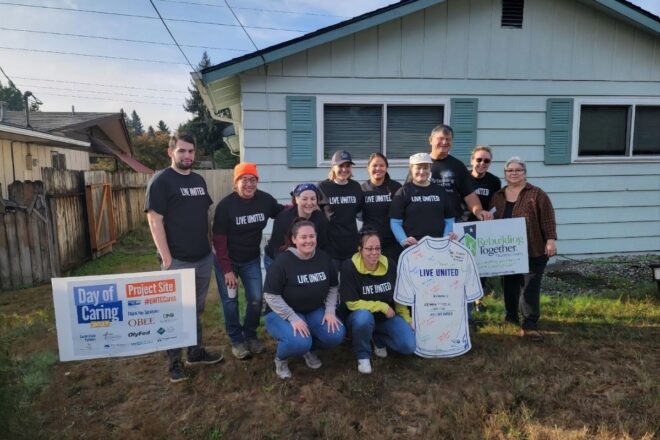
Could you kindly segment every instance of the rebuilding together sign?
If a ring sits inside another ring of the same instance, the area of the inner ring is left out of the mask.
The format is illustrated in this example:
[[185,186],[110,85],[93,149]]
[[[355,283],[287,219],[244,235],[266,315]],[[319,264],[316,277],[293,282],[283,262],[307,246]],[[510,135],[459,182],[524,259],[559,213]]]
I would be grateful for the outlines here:
[[196,315],[194,269],[184,269],[162,272],[152,272],[116,275],[63,278],[53,278],[52,283],[60,357],[62,361],[134,355],[194,345],[196,341]]
[[524,273],[529,271],[526,225],[524,218],[505,219],[477,222],[455,223],[453,230],[458,235],[458,239],[470,252],[476,260],[479,276],[486,277]]

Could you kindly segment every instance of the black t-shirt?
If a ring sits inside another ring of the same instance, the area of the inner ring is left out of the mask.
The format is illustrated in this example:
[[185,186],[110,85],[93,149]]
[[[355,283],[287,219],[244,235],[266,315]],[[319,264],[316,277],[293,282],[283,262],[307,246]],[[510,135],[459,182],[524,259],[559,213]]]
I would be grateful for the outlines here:
[[431,169],[431,182],[439,185],[444,188],[448,195],[452,212],[451,217],[459,217],[463,211],[461,206],[465,197],[475,191],[474,190],[472,179],[465,165],[461,161],[450,155],[443,159],[434,159]]
[[274,218],[284,208],[269,194],[258,189],[252,198],[244,199],[234,192],[222,199],[216,207],[213,225],[213,233],[227,235],[229,257],[233,262],[244,263],[259,257],[263,229],[266,227],[269,218]]
[[[265,248],[265,254],[274,259],[280,252],[280,248],[284,245],[285,237],[289,230],[294,220],[298,215],[298,208],[294,206],[285,209],[278,214],[274,221],[271,237]],[[317,248],[321,249],[325,249],[327,245],[327,227],[328,221],[323,212],[319,211],[314,211],[308,219],[315,224],[317,235]]]
[[[481,178],[476,178],[470,174],[474,184],[475,192],[481,203],[483,209],[488,210],[489,208],[490,202],[495,192],[501,189],[501,182],[499,178],[487,171],[486,174]],[[468,217],[468,221],[476,221],[477,219],[470,211]]]
[[145,212],[151,210],[163,216],[164,225],[168,247],[173,258],[190,262],[197,261],[208,255],[211,251],[208,233],[208,211],[212,201],[208,193],[205,180],[199,175],[193,172],[186,175],[181,174],[169,167],[156,173],[151,179],[146,189],[145,202]]
[[364,205],[362,211],[362,218],[364,226],[369,226],[377,230],[384,244],[396,242],[389,224],[389,211],[393,195],[403,186],[395,180],[388,179],[378,187],[368,180],[362,183],[361,187],[364,194]]
[[358,241],[358,233],[356,219],[357,215],[362,209],[364,200],[360,184],[352,179],[346,185],[340,185],[328,179],[319,183],[318,186],[322,194],[322,200],[323,208],[329,221],[327,238],[328,242],[327,251],[332,258],[343,260],[352,256],[356,252]]
[[[363,300],[370,301],[380,301],[388,304],[394,309],[395,305],[393,297],[396,279],[397,264],[390,259],[388,262],[388,269],[386,274],[378,276],[370,274],[361,274],[356,268],[352,260],[347,260],[342,264],[340,279],[340,297],[342,302]],[[382,313],[378,313],[374,316],[378,319],[384,319],[387,317]]]
[[447,194],[441,186],[432,184],[425,187],[415,185],[414,183],[408,182],[394,195],[390,210],[390,218],[403,220],[403,228],[407,236],[412,236],[418,240],[427,235],[434,237],[442,237],[444,233],[444,219],[452,217],[450,208],[447,203]]
[[293,252],[287,251],[279,254],[267,272],[264,287],[264,292],[282,296],[283,300],[296,312],[307,313],[324,306],[330,287],[338,285],[338,275],[328,254],[321,250],[317,249],[312,259],[304,260],[297,257]]

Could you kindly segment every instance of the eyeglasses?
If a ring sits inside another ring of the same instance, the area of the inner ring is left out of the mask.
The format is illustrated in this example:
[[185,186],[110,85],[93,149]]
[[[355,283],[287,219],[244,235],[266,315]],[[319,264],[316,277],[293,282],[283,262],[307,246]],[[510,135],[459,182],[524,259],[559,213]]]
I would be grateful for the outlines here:
[[523,173],[526,171],[523,169],[505,169],[505,172],[513,174],[516,173]]
[[362,249],[369,253],[372,252],[381,252],[381,247],[365,247]]
[[482,162],[486,164],[489,164],[491,161],[491,159],[485,158],[475,158],[475,160],[477,163],[481,163]]
[[257,183],[257,179],[253,177],[242,177],[239,179],[242,183],[247,184],[255,184]]

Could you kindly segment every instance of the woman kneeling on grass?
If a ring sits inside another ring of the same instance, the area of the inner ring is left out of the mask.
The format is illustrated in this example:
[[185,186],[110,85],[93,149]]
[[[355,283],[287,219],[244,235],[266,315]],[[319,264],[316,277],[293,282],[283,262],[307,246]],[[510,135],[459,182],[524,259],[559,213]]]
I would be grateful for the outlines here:
[[408,308],[403,305],[395,303],[393,299],[397,268],[394,261],[381,254],[381,240],[377,232],[371,228],[361,231],[358,251],[351,259],[344,262],[341,271],[340,296],[351,312],[347,320],[352,336],[353,349],[358,360],[358,372],[369,375],[372,371],[370,359],[372,350],[371,345],[372,337],[374,342],[374,354],[384,359],[387,355],[387,347],[402,354],[408,355],[414,352],[416,345],[415,335],[410,324],[412,320]]
[[286,239],[287,251],[277,256],[267,272],[264,288],[264,296],[269,309],[265,317],[266,329],[278,342],[275,360],[276,373],[279,378],[286,379],[292,376],[287,362],[288,358],[302,356],[308,368],[317,369],[321,367],[321,362],[312,350],[332,348],[340,344],[345,336],[345,329],[341,321],[334,315],[338,297],[338,275],[328,254],[316,248],[316,230],[313,222],[306,220],[294,222]]

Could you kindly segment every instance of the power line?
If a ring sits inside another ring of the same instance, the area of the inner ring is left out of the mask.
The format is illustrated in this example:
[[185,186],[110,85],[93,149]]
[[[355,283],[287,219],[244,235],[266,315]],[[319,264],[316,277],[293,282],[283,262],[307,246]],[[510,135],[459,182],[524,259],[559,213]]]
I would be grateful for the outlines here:
[[224,0],[225,4],[241,27],[248,38],[256,50],[258,51],[259,49],[256,45],[252,38],[245,28],[242,23],[237,16],[234,11],[228,3],[227,0]]
[[111,101],[116,102],[118,101],[123,103],[125,102],[130,103],[149,104],[153,105],[172,106],[179,106],[176,104],[167,103],[151,102],[144,101],[126,100],[122,99],[120,100],[108,98],[96,97],[83,96],[66,94],[48,93],[40,93],[41,95],[46,96],[54,96],[71,98],[86,99],[98,101]]
[[153,0],[149,0],[151,4],[161,21],[163,25],[172,39],[179,50],[187,62],[193,72],[197,70],[192,66],[192,65],[190,61],[185,53],[177,41],[169,28],[163,19],[163,18],[153,2]]
[[[343,18],[345,19],[350,17],[331,14],[319,13],[296,11],[284,10],[241,7],[233,6],[234,9],[239,10],[248,10],[262,12],[284,13],[288,14],[301,15],[307,15],[338,18]],[[184,4],[194,5],[201,6],[208,6],[222,8],[228,7],[226,5],[222,5],[207,3],[195,2],[179,0],[159,0],[162,2],[166,2]]]
[[104,87],[113,88],[120,88],[142,90],[155,91],[162,92],[175,93],[188,94],[188,92],[181,91],[177,90],[165,89],[160,89],[148,88],[133,86],[129,86],[113,84],[105,84],[85,82],[74,81],[58,80],[41,78],[17,76],[14,78],[27,80],[40,81],[62,83],[84,85],[88,85]]
[[16,90],[16,87],[14,83],[4,71],[0,65],[0,72],[2,72],[2,73],[7,80],[8,82],[8,86],[11,88],[15,88]]
[[[50,35],[66,36],[115,41],[138,43],[151,44],[165,46],[176,46],[172,43],[145,40],[141,40],[121,38],[102,36],[97,36],[85,34],[79,34],[59,32],[34,30],[30,29],[10,28],[0,26],[0,30]],[[222,50],[242,52],[248,52],[248,50],[231,48],[207,46],[189,45],[181,44],[182,47],[199,48],[214,50]]]
[[97,58],[132,61],[145,62],[157,63],[161,64],[180,65],[187,65],[184,63],[149,59],[145,59],[122,57],[111,56],[105,55],[99,55],[80,53],[37,49],[23,48],[12,48],[8,47],[0,46],[0,49],[16,51],[21,51],[41,53],[45,53],[65,55],[79,56]]
[[77,92],[100,94],[118,96],[122,96],[137,97],[151,99],[159,99],[180,101],[183,98],[170,97],[166,97],[150,95],[143,95],[126,93],[110,92],[106,92],[93,90],[52,87],[39,85],[29,84],[31,85],[22,84],[22,88],[28,88],[50,90],[68,91]]
[[[136,18],[155,20],[160,19],[157,17],[142,15],[102,11],[59,7],[39,5],[31,5],[8,2],[0,2],[0,5],[14,6],[31,8],[77,12],[95,14],[116,16]],[[235,24],[229,24],[214,22],[169,18],[163,18],[167,21],[211,25],[229,27],[243,27]],[[311,30],[292,29],[271,27],[245,26],[252,29],[270,30],[303,33],[311,32]]]

